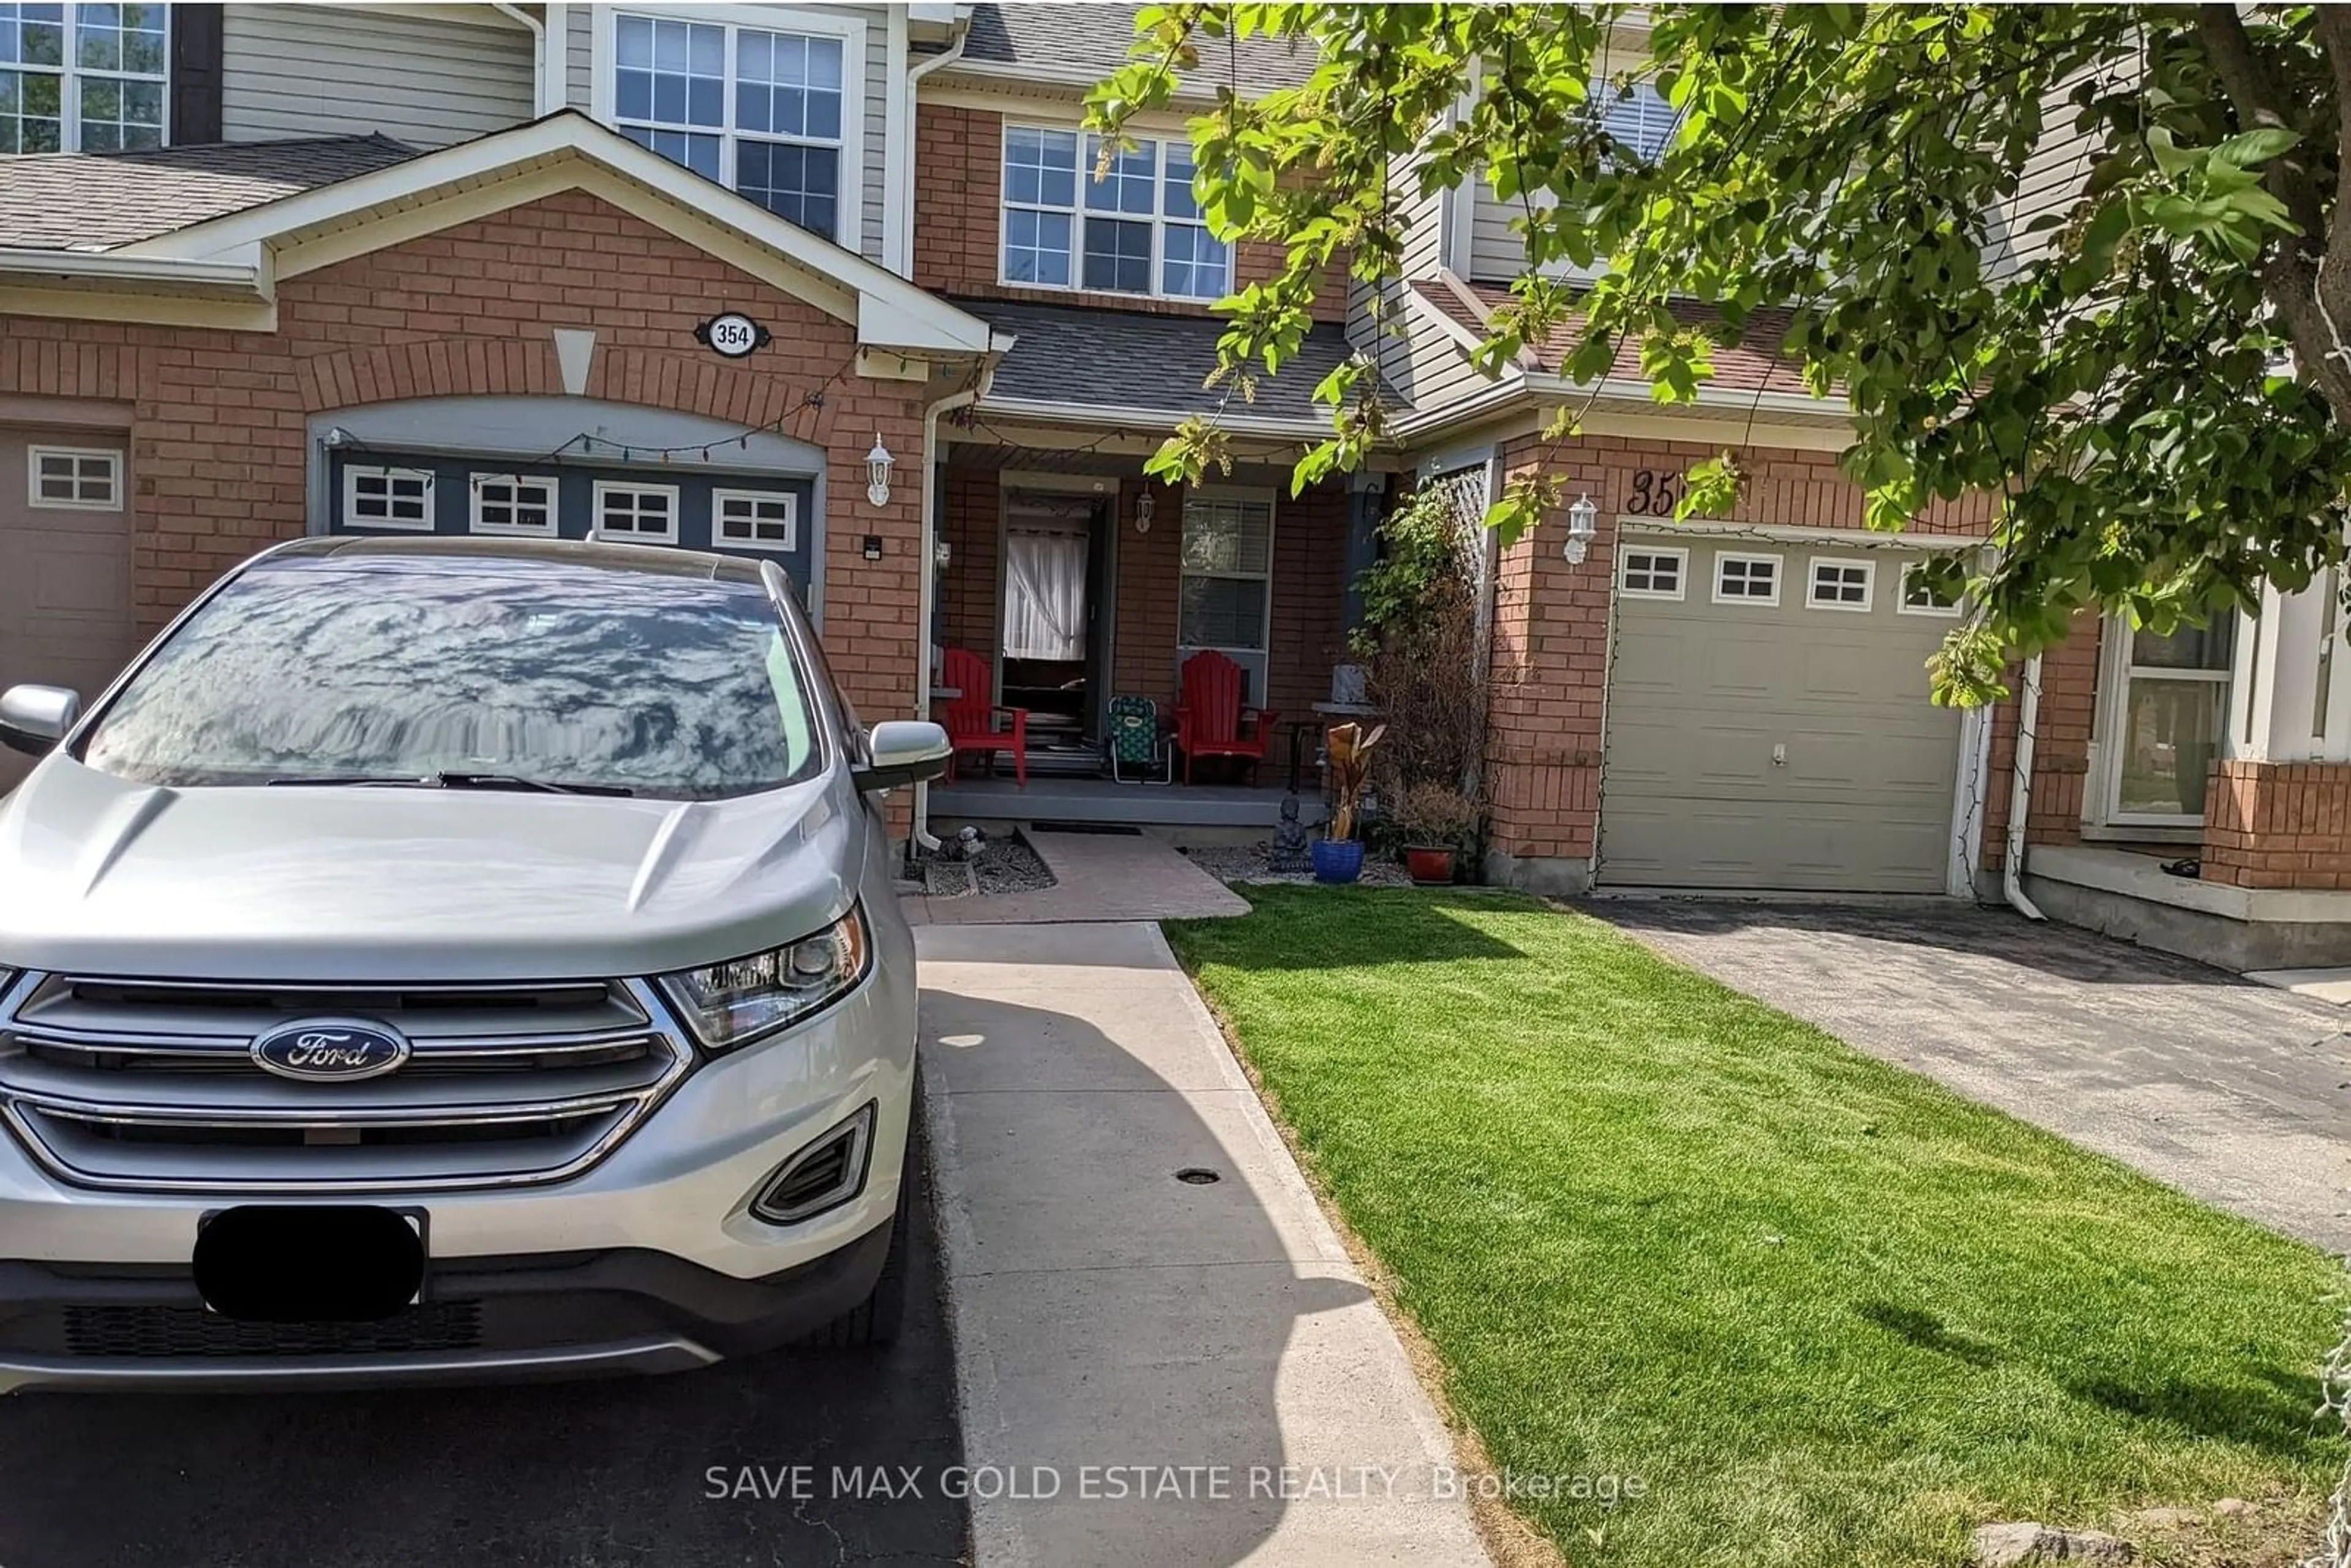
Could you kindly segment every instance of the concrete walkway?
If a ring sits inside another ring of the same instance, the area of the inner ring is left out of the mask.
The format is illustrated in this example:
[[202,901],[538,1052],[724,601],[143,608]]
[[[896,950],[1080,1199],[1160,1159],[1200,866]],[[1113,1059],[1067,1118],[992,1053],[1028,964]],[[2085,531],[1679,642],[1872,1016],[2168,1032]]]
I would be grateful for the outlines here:
[[915,895],[902,897],[901,905],[915,925],[973,925],[1095,923],[1238,915],[1248,913],[1248,903],[1160,839],[1141,833],[1080,833],[1024,831],[1022,835],[1056,878],[1057,885],[1039,891],[933,899]]
[[[973,1495],[974,1561],[980,1565],[1450,1564],[1488,1562],[1466,1503],[1436,1497],[1453,1447],[1390,1326],[1342,1248],[1210,1018],[1153,925],[932,925],[921,930],[924,1058],[967,1462],[978,1477],[1012,1477],[1011,1495]],[[1207,1185],[1178,1180],[1185,1170],[1217,1173]]]
[[2074,928],[2030,923],[2011,912],[1957,907],[1845,907],[1679,900],[1594,902],[1583,907],[1723,982],[1825,1029],[1859,1049],[1937,1078],[1956,1091],[2119,1160],[2187,1192],[2334,1251],[2351,1249],[2351,1033],[2340,1009]]

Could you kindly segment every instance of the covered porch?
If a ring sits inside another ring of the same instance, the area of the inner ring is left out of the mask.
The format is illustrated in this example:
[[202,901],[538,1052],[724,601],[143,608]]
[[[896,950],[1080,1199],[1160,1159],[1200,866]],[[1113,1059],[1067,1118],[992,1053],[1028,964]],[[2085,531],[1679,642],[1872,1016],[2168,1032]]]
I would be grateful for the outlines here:
[[[1165,409],[1103,408],[1033,394],[1080,390],[1065,372],[1081,356],[1062,339],[1104,313],[1025,307],[1004,325],[1020,339],[989,397],[940,428],[931,603],[935,717],[967,734],[977,710],[993,707],[999,745],[959,754],[957,774],[928,792],[933,820],[1272,829],[1284,796],[1295,790],[1309,825],[1321,819],[1321,731],[1365,709],[1346,639],[1356,614],[1349,585],[1371,559],[1385,476],[1363,475],[1291,493],[1291,465],[1322,422],[1306,406],[1235,415],[1232,468],[1202,486],[1168,486],[1144,475],[1144,461],[1201,397],[1191,358],[1212,363],[1217,322],[1167,319],[1122,324],[1154,340],[1121,368],[1088,361],[1089,384],[1139,396],[1155,382],[1168,387]],[[1187,664],[1203,657],[1193,684],[1205,693],[1208,668],[1228,660],[1238,695],[1193,703],[1228,716],[1197,727],[1188,757],[1177,724]],[[1238,707],[1239,756],[1208,743]],[[1041,378],[1022,365],[1023,350],[1059,345]],[[1027,783],[1017,779],[1010,710],[1019,711]]]

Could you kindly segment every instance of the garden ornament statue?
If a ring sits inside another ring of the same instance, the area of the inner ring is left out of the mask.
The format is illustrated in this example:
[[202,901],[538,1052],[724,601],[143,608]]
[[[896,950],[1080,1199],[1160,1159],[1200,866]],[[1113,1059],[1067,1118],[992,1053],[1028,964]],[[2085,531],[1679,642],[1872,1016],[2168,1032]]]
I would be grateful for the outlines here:
[[1279,873],[1304,872],[1311,866],[1311,853],[1308,835],[1300,820],[1301,806],[1298,795],[1292,792],[1286,795],[1280,810],[1280,820],[1269,853],[1269,871]]

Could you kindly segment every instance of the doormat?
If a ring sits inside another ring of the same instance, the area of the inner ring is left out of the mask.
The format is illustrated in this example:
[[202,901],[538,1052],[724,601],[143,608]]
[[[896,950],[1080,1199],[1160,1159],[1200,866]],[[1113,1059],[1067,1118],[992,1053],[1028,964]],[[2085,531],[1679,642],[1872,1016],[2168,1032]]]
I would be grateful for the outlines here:
[[1028,831],[1038,832],[1123,836],[1143,836],[1143,829],[1129,825],[1038,821],[1027,824]]

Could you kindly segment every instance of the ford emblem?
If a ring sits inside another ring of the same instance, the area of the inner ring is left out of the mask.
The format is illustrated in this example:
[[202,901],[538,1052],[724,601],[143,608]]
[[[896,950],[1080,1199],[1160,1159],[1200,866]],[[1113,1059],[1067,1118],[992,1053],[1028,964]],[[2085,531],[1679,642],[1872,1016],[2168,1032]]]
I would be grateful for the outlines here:
[[325,1082],[346,1082],[374,1078],[398,1070],[411,1056],[410,1042],[389,1026],[352,1019],[316,1019],[292,1022],[256,1038],[250,1049],[251,1059],[263,1070],[287,1079]]

